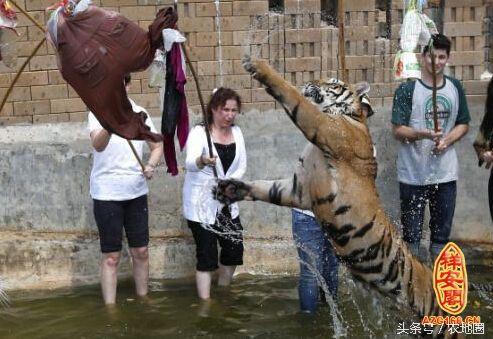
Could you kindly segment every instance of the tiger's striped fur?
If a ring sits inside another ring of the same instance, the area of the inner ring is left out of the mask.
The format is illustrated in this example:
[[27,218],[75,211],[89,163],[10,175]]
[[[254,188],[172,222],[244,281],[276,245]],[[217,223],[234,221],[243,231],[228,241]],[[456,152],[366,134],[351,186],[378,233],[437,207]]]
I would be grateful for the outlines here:
[[308,85],[302,90],[313,102],[302,95],[263,61],[252,61],[247,57],[244,61],[245,67],[283,107],[290,118],[310,142],[299,159],[298,167],[292,178],[283,180],[243,182],[235,180],[219,181],[215,193],[219,200],[226,203],[242,200],[259,200],[279,205],[312,210],[319,222],[330,237],[338,255],[347,266],[354,277],[387,295],[393,296],[397,301],[410,307],[419,315],[438,315],[442,313],[436,301],[432,283],[432,271],[415,258],[398,234],[385,212],[379,199],[375,183],[377,168],[370,134],[360,105],[369,86],[348,87],[334,79],[322,85]]

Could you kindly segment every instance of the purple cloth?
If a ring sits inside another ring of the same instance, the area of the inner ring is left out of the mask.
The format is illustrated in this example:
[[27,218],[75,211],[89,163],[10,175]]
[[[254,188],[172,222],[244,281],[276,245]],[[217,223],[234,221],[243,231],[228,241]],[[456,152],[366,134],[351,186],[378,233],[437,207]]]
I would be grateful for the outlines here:
[[[189,130],[189,124],[188,111],[185,93],[186,76],[182,67],[182,62],[181,49],[179,43],[174,43],[167,57],[170,61],[166,64],[172,69],[167,69],[168,74],[166,84],[165,102],[163,111],[162,132],[165,140],[163,140],[165,161],[168,168],[167,172],[172,174],[173,176],[178,174],[178,169],[174,141],[175,129],[176,131],[181,151],[185,145]],[[176,99],[179,101],[176,105]],[[173,111],[178,109],[178,112]]]

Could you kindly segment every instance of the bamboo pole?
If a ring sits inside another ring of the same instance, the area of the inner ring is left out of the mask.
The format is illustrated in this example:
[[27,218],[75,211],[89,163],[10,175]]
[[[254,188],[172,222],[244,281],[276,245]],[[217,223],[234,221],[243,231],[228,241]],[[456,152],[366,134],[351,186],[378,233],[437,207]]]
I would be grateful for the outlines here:
[[[127,140],[128,143],[133,153],[141,168],[143,173],[145,172],[145,167],[136,150],[133,144],[130,140]],[[150,117],[149,118],[150,120]]]
[[433,46],[432,39],[430,39],[430,45],[429,51],[431,59],[432,73],[432,101],[433,115],[434,129],[435,133],[438,132],[439,128],[438,124],[439,124],[438,120],[437,107],[437,77],[436,72],[435,55]]
[[[25,61],[19,69],[12,82],[7,90],[0,106],[0,112],[2,111],[10,94],[12,91],[15,84],[18,80],[21,74],[29,62],[41,47],[46,40],[45,36],[35,48],[29,57]],[[39,24],[32,16],[23,9],[13,0],[9,0],[10,4],[11,3],[32,22],[41,30],[45,32],[44,27]]]
[[[197,90],[199,100],[202,110],[205,130],[206,136],[209,152],[209,157],[212,158],[213,156],[212,147],[212,143],[208,124],[207,119],[205,106],[197,76],[188,54],[187,46],[184,44],[182,44],[185,59],[189,67],[195,82]],[[217,170],[215,166],[212,167],[214,177],[217,178]]]
[[34,23],[34,25],[44,32],[45,32],[45,28],[40,24],[28,13],[22,8],[13,0],[9,0],[9,2],[13,4],[19,11],[25,15],[28,19],[29,20]]
[[345,9],[345,4],[344,0],[338,0],[338,12],[337,17],[339,34],[338,37],[338,49],[339,65],[339,69],[342,74],[342,79],[346,84],[348,81],[348,73],[346,68],[345,51],[344,23]]
[[18,80],[21,74],[32,58],[37,52],[44,43],[46,40],[46,38],[43,38],[38,44],[33,51],[29,57],[25,60],[23,64],[19,69],[17,73],[6,92],[2,101],[0,105],[0,112],[2,111],[5,105],[8,98],[12,91],[15,84]]
[[[188,48],[185,43],[182,43],[182,48],[185,59],[188,65],[193,77],[197,90],[198,98],[201,106],[203,117],[207,143],[209,151],[209,157],[212,158],[213,156],[212,147],[212,143],[208,124],[207,119],[205,106],[197,75],[189,57]],[[174,9],[177,13],[178,9],[178,0],[174,0]],[[216,166],[212,167],[214,177],[218,178]]]

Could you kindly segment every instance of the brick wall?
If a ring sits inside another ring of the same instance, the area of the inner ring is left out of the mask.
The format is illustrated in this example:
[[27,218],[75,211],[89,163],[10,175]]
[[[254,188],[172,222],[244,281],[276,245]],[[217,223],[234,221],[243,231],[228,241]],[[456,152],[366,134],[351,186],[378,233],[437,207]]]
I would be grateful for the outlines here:
[[[198,74],[203,95],[206,99],[213,88],[222,85],[231,87],[239,91],[245,103],[245,110],[254,107],[260,110],[275,108],[276,104],[242,68],[241,59],[245,53],[266,59],[290,81],[297,85],[309,80],[337,76],[338,60],[337,42],[338,30],[321,19],[321,1],[309,0],[284,0],[284,8],[279,12],[269,12],[269,0],[248,0],[220,1],[220,20],[216,18],[216,3],[211,0],[179,0],[179,28],[186,34],[193,64]],[[347,64],[350,82],[363,81],[371,82],[373,102],[376,107],[388,106],[398,83],[394,81],[391,72],[394,56],[398,48],[399,31],[403,13],[402,0],[346,0],[345,26]],[[82,121],[86,119],[86,108],[73,89],[65,83],[58,72],[52,47],[45,43],[28,65],[13,90],[4,108],[0,113],[0,124]],[[491,26],[487,23],[492,17],[492,0],[445,0],[443,11],[444,33],[453,40],[450,73],[463,81],[468,94],[476,95],[475,100],[484,100],[484,83],[477,82],[493,57]],[[97,5],[120,12],[144,28],[148,26],[158,9],[173,4],[173,0],[94,0]],[[133,75],[131,95],[138,103],[148,108],[153,115],[159,115],[157,90],[148,87],[148,72]],[[42,32],[19,13],[18,69],[43,36]],[[54,2],[46,0],[18,0],[19,5],[24,8],[40,23],[45,23],[49,15],[43,10]],[[7,89],[16,72],[0,63],[0,97],[4,96]],[[198,95],[190,74],[187,88],[189,104],[193,112],[199,113]]]

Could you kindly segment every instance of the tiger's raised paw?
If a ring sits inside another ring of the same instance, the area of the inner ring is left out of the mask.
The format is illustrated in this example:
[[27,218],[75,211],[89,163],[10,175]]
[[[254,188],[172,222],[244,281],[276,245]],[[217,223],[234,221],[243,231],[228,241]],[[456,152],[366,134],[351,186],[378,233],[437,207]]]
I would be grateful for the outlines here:
[[259,80],[262,76],[262,75],[266,73],[268,67],[265,61],[261,60],[253,59],[249,55],[245,55],[242,61],[243,66],[245,70],[251,74],[255,79]]
[[232,179],[226,180],[218,180],[217,186],[212,189],[212,193],[214,198],[220,202],[228,205],[238,201],[244,200],[250,192],[250,186],[241,181]]

